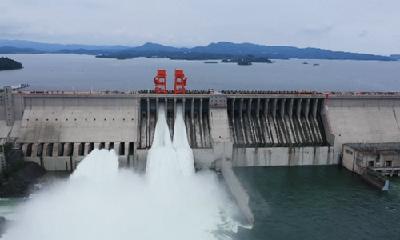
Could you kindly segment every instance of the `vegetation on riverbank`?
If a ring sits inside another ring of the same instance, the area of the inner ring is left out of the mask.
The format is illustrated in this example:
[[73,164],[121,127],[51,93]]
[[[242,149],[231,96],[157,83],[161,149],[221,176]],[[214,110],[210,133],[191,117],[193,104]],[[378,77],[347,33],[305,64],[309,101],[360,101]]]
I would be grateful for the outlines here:
[[6,144],[5,148],[5,154],[7,161],[6,167],[0,175],[0,198],[26,197],[29,193],[31,188],[38,180],[41,177],[46,173],[45,169],[44,169],[36,163],[32,162],[28,162],[24,161],[21,149],[16,149],[12,148],[11,144]]

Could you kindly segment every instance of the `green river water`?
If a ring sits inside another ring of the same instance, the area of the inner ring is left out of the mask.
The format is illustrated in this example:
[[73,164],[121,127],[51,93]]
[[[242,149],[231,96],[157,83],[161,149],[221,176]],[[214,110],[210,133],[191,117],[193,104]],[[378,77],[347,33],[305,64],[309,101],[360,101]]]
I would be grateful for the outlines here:
[[237,234],[236,239],[317,239],[346,239],[359,240],[400,239],[400,179],[392,179],[390,192],[382,192],[371,187],[357,176],[342,168],[334,166],[312,167],[276,167],[254,168],[237,168],[235,171],[251,196],[251,204],[255,217],[255,224],[252,230],[243,229]]
[[[391,188],[389,192],[384,192],[374,189],[359,177],[338,166],[309,166],[305,167],[274,167],[236,168],[235,172],[251,196],[251,207],[255,216],[255,224],[252,229],[240,228],[239,232],[232,237],[236,240],[301,239],[324,239],[331,240],[342,239],[361,240],[400,239],[400,179],[396,178],[391,179]],[[24,200],[8,199],[0,199],[0,214],[12,221],[15,208]]]

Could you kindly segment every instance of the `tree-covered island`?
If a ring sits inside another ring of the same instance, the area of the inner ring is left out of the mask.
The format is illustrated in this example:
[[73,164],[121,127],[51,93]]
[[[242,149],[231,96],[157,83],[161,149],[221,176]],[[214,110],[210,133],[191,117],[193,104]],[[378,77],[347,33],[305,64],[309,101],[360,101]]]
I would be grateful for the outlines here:
[[12,59],[4,57],[0,57],[0,71],[5,70],[13,70],[22,69],[23,67],[22,63],[16,61]]

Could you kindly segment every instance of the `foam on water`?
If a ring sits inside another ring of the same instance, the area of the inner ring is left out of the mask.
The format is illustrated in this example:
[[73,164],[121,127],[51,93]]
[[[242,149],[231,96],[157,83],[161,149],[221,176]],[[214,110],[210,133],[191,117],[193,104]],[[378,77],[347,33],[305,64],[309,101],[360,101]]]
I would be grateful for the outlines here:
[[135,174],[130,170],[118,170],[118,159],[114,151],[102,150],[94,150],[80,163],[75,171],[68,180],[61,181],[33,195],[31,199],[18,208],[14,221],[4,235],[4,239],[56,240],[70,240],[135,239],[158,240],[162,239],[185,240],[201,240],[227,238],[237,228],[236,222],[232,220],[232,216],[237,214],[237,210],[220,184],[214,172],[208,171],[202,171],[194,174],[193,155],[187,140],[181,108],[178,108],[174,129],[174,141],[171,142],[169,131],[165,116],[165,110],[161,107],[158,116],[153,145],[148,154],[146,176]]

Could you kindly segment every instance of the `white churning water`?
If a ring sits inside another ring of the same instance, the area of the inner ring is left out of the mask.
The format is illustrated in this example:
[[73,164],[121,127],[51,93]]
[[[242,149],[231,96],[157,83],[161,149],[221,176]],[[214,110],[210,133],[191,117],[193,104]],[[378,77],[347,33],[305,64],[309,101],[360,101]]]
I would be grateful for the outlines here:
[[153,143],[151,148],[148,153],[146,171],[147,177],[152,181],[160,180],[161,182],[170,181],[175,181],[183,176],[190,176],[194,174],[194,164],[193,153],[187,140],[185,123],[183,119],[182,106],[178,105],[177,107],[176,116],[174,127],[174,137],[173,142],[171,142],[170,133],[166,120],[166,114],[163,104],[158,108],[157,122],[155,130]]
[[80,163],[75,171],[68,180],[59,182],[36,193],[24,204],[17,211],[15,218],[7,230],[4,239],[21,240],[29,239],[34,240],[107,240],[111,239],[122,240],[128,239],[159,240],[168,239],[175,240],[200,240],[228,238],[237,228],[237,223],[231,218],[238,213],[236,208],[219,182],[215,173],[211,171],[201,171],[194,174],[193,154],[187,141],[185,126],[183,119],[181,106],[178,110],[174,128],[174,139],[171,143],[164,107],[160,106],[153,145],[148,154],[146,176],[140,175],[128,170],[118,169],[118,159],[113,150],[94,150]]

